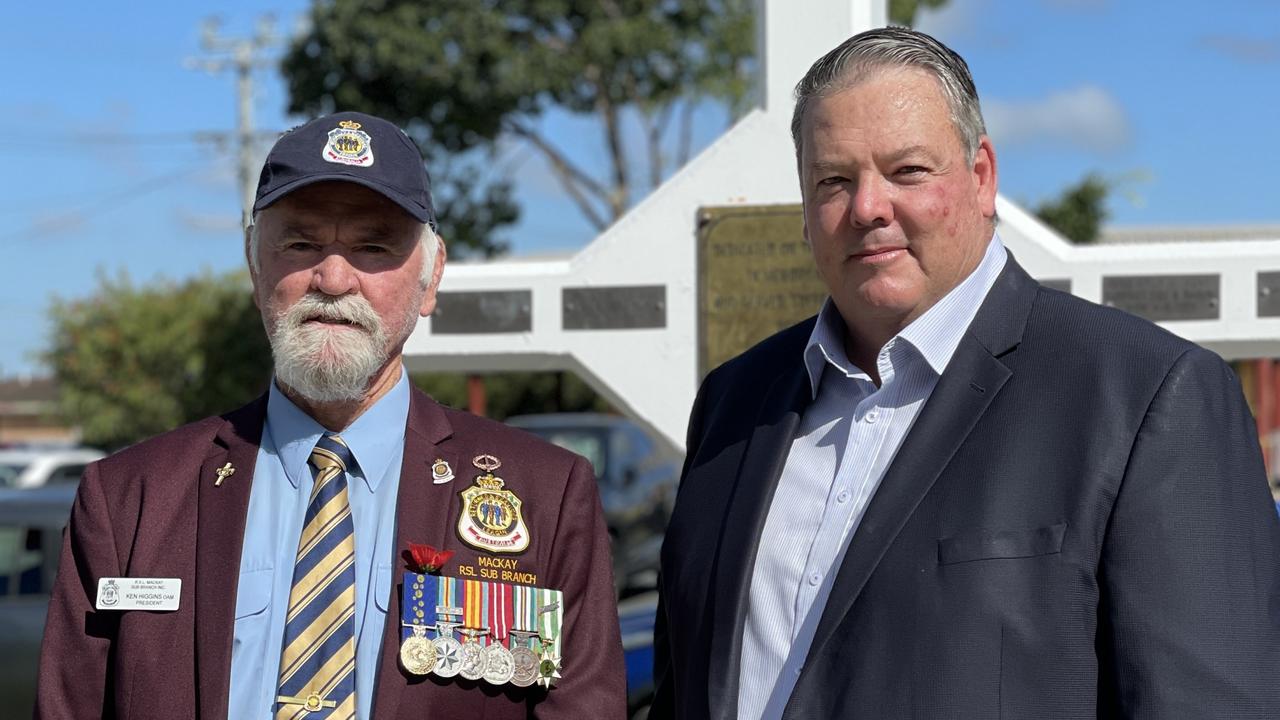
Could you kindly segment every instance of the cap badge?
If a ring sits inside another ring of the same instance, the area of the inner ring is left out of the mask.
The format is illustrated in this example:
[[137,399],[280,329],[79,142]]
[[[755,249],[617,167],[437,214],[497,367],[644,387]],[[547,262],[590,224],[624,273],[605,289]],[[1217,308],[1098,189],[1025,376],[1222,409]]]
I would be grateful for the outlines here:
[[374,156],[372,152],[370,135],[360,130],[361,123],[345,120],[338,123],[339,127],[329,131],[322,156],[326,161],[338,164],[366,167],[374,164]]

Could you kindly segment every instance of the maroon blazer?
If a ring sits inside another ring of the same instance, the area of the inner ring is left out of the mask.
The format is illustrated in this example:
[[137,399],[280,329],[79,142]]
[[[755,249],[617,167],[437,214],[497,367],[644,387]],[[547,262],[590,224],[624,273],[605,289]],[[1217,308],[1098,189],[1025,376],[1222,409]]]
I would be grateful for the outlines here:
[[[48,616],[39,668],[36,718],[226,718],[234,617],[244,525],[266,408],[266,397],[222,417],[202,420],[139,444],[88,467],[72,510]],[[591,468],[582,458],[499,423],[443,407],[415,389],[410,403],[398,500],[394,568],[406,568],[399,554],[413,541],[456,551],[442,574],[465,577],[485,554],[460,541],[456,529],[463,489],[471,485],[472,457],[487,452],[504,461],[499,474],[521,499],[531,545],[516,557],[519,571],[536,575],[537,586],[561,589],[566,600],[562,679],[554,689],[495,687],[480,682],[408,675],[399,665],[400,572],[392,581],[373,711],[375,718],[465,718],[469,720],[622,718],[625,713],[625,679],[607,533]],[[99,577],[181,577],[180,608],[175,612],[96,611],[94,607]],[[430,468],[436,458],[446,459],[459,476],[450,483],[433,485]],[[237,471],[217,487],[215,470],[229,461]]]

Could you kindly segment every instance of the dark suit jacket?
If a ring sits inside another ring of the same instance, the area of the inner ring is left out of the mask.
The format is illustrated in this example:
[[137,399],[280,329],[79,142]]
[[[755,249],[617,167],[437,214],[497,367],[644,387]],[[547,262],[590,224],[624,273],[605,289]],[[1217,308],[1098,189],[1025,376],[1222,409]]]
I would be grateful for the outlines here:
[[[796,720],[843,718],[1276,718],[1280,716],[1280,527],[1268,493],[1253,423],[1233,372],[1215,355],[1141,320],[1040,286],[1010,259],[898,452],[849,545],[784,717]],[[811,397],[801,359],[813,319],[773,336],[707,376],[692,413],[684,476],[664,546],[657,638],[655,719],[735,718],[743,627],[758,541],[795,429]]]
[[[265,417],[266,397],[229,415],[197,422],[130,448],[88,467],[77,494],[51,602],[41,658],[36,717],[44,718],[225,718],[241,547],[252,478]],[[621,718],[625,712],[625,681],[607,535],[592,472],[587,461],[505,425],[442,407],[416,389],[411,398],[397,507],[396,556],[413,541],[456,551],[442,574],[456,576],[459,565],[475,567],[478,551],[460,541],[456,532],[461,490],[471,485],[473,456],[489,452],[504,461],[499,473],[521,500],[532,544],[518,557],[520,570],[537,574],[540,586],[562,589],[566,602],[563,682],[550,691],[408,675],[398,666],[401,558],[391,558],[394,570],[373,708],[376,718],[438,717],[483,720],[526,718]],[[181,577],[180,609],[170,613],[94,611],[98,577]],[[430,466],[437,456],[449,461],[458,477],[448,484],[433,485]],[[217,488],[215,470],[228,461],[238,470]]]

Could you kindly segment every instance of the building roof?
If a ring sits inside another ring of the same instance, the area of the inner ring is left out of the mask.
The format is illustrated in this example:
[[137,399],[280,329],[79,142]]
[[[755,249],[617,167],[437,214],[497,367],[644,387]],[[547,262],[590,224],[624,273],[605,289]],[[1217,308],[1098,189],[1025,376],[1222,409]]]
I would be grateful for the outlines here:
[[1256,225],[1234,224],[1222,225],[1162,225],[1140,226],[1106,226],[1101,229],[1097,244],[1137,244],[1175,242],[1233,241],[1262,240],[1280,240],[1280,224],[1260,224]]

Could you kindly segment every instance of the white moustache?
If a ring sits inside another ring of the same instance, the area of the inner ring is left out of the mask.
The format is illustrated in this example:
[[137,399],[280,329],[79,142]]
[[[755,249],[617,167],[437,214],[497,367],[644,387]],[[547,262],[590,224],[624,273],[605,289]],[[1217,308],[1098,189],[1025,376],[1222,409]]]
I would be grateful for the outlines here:
[[346,295],[335,297],[316,293],[312,293],[305,296],[285,311],[280,318],[280,323],[283,327],[298,328],[308,320],[318,319],[328,321],[340,321],[354,325],[372,334],[377,334],[382,322],[367,300],[360,296]]

